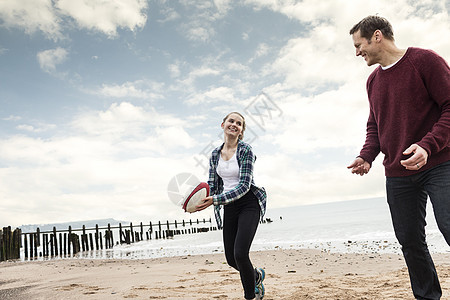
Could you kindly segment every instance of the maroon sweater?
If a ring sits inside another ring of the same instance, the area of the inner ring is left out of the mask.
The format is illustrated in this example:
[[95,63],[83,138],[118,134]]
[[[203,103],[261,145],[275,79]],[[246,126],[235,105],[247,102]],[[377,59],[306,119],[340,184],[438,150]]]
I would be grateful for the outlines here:
[[[443,58],[439,56],[433,51],[416,48],[408,48],[404,56],[391,68],[384,70],[379,66],[369,77],[367,81],[367,89],[370,107],[370,114],[368,119],[366,140],[359,156],[371,164],[380,151],[385,155],[384,162],[386,176],[395,177],[412,175],[423,171],[450,160],[450,68]],[[401,153],[414,143],[418,144],[428,152],[428,163],[417,171],[406,170],[399,162],[407,157]]]

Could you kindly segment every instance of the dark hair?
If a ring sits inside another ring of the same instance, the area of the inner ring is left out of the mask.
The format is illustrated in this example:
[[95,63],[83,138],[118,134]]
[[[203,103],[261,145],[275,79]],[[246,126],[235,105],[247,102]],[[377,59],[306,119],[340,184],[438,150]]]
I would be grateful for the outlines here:
[[245,128],[246,128],[245,118],[244,117],[241,113],[237,112],[232,112],[228,114],[227,114],[223,120],[223,122],[225,122],[231,114],[236,114],[240,116],[243,120],[242,129],[242,131],[238,138],[240,139],[238,140],[243,140]]
[[385,38],[389,40],[394,41],[394,36],[392,27],[388,20],[382,17],[374,15],[376,16],[369,16],[363,19],[358,23],[351,28],[350,33],[351,36],[359,30],[360,32],[360,36],[367,39],[369,42],[371,39],[373,34],[376,30],[380,30]]

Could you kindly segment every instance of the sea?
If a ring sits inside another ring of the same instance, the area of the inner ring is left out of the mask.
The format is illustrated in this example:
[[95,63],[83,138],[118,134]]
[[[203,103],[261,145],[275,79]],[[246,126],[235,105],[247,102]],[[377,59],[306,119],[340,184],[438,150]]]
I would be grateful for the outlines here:
[[[401,248],[396,240],[393,230],[388,206],[385,198],[374,198],[369,199],[306,205],[273,209],[269,207],[265,216],[266,222],[260,224],[250,251],[258,251],[282,249],[316,249],[327,252],[348,253],[401,253]],[[78,258],[101,259],[107,258],[122,259],[141,259],[219,253],[223,253],[222,231],[217,230],[208,232],[180,235],[175,235],[174,238],[144,241],[139,242],[128,245],[115,245],[113,249],[93,251],[86,251],[78,254]],[[430,202],[427,207],[427,223],[426,230],[428,247],[431,253],[450,253],[450,249],[437,227]]]

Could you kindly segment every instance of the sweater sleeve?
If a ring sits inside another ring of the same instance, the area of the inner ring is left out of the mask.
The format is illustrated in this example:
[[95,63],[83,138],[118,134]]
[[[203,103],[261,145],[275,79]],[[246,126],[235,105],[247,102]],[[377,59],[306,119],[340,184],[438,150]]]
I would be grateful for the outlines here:
[[371,109],[369,116],[367,124],[366,135],[366,139],[363,147],[360,153],[359,157],[363,158],[367,162],[371,165],[379,153],[380,151],[380,144],[378,136],[378,127],[373,113]]
[[417,63],[417,67],[426,88],[431,99],[436,103],[440,110],[441,114],[438,120],[431,129],[417,144],[426,150],[430,156],[439,152],[445,148],[450,146],[450,70],[449,66],[443,58],[431,51],[427,51],[420,58],[420,62]]

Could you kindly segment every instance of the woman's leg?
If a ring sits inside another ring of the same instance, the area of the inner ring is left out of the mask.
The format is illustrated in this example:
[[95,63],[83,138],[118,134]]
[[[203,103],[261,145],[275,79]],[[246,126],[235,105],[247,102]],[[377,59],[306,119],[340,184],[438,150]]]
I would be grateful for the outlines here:
[[255,271],[251,262],[249,255],[250,248],[258,226],[260,217],[260,209],[256,198],[249,191],[249,197],[244,197],[247,199],[239,199],[247,202],[242,204],[238,219],[236,236],[234,248],[234,258],[239,270],[242,284],[243,286],[246,299],[253,299],[255,296]]
[[255,296],[255,271],[249,257],[249,251],[259,223],[260,215],[260,209],[257,199],[250,191],[243,197],[229,204],[224,207],[223,236],[225,257],[229,265],[239,271],[246,299],[253,299]]
[[224,207],[223,229],[222,230],[224,246],[224,251],[227,263],[235,269],[239,271],[239,269],[236,263],[234,250],[237,231],[238,225],[238,212],[234,203],[230,203]]

